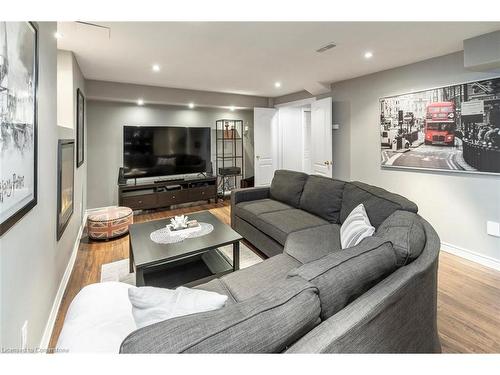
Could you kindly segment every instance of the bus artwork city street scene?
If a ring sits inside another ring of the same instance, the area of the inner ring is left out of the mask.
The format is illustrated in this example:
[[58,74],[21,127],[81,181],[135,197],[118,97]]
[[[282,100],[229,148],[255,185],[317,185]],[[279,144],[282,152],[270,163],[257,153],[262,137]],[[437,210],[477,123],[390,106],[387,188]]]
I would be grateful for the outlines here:
[[381,161],[383,167],[399,167],[476,172],[500,173],[500,78],[496,78],[421,91],[380,99]]

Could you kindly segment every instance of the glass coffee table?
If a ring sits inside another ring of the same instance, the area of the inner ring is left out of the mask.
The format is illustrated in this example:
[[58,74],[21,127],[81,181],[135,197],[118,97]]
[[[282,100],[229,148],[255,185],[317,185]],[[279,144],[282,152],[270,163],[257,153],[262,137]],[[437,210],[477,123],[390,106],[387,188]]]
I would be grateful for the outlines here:
[[[222,222],[208,211],[188,215],[189,219],[211,224],[214,228],[212,232],[197,238],[187,238],[180,242],[175,243],[161,244],[154,242],[149,235],[156,230],[164,228],[170,222],[170,218],[134,224],[129,227],[129,244],[130,272],[136,272],[136,286],[154,286],[172,288],[182,285],[195,286],[239,269],[240,248],[239,243],[243,238],[228,225]],[[233,261],[232,261],[218,248],[232,244]]]

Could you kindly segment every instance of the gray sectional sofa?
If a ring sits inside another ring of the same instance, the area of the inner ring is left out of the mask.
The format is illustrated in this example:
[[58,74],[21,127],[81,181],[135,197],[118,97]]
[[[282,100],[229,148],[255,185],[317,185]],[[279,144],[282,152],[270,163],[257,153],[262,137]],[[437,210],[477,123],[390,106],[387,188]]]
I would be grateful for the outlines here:
[[[124,340],[121,347],[122,353],[387,353],[430,353],[441,352],[436,321],[437,271],[440,240],[432,227],[417,214],[418,207],[406,198],[360,182],[346,182],[284,170],[276,172],[271,187],[234,190],[231,199],[232,227],[269,257],[263,262],[196,287],[224,294],[229,297],[225,307],[218,310],[171,319],[137,330]],[[351,248],[340,249],[340,226],[352,209],[360,203],[364,204],[371,223],[376,229],[375,234]]]

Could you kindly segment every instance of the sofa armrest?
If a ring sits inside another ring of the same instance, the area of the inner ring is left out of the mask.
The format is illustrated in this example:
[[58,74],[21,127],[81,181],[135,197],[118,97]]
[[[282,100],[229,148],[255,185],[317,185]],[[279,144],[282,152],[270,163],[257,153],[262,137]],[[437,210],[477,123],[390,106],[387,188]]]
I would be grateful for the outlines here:
[[349,304],[397,269],[395,252],[390,242],[376,237],[367,237],[356,246],[336,251],[332,251],[329,255],[290,271],[289,276],[300,276],[318,287],[322,307],[321,318],[325,320],[342,310]]
[[374,235],[380,238],[391,241],[398,257],[398,265],[402,266],[410,263],[417,258],[422,252],[426,242],[426,236],[418,215],[411,212],[401,210],[397,210],[388,217],[378,228]]
[[269,198],[270,194],[270,187],[254,187],[252,188],[236,189],[231,192],[231,206],[233,207],[237,204],[242,202],[249,201],[264,199]]
[[427,238],[426,246],[422,254],[412,263],[400,268],[333,316],[326,320],[295,343],[286,353],[437,353],[441,351],[437,327],[437,274],[440,243],[439,237],[428,223],[421,219],[424,226]]
[[235,218],[236,212],[235,207],[238,203],[257,200],[265,199],[270,197],[270,187],[254,187],[252,188],[235,189],[231,193],[231,225],[234,229]]

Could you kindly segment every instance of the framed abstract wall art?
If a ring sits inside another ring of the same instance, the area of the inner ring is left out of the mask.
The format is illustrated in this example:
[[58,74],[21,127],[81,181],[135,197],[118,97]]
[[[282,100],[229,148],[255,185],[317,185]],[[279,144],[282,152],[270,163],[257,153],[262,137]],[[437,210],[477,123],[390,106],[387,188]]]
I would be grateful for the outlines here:
[[385,168],[393,167],[443,171],[500,174],[500,78],[491,78],[388,97],[380,98],[381,165]]
[[36,24],[29,22],[0,22],[0,234],[1,236],[37,204],[37,99],[38,77],[38,32]]

